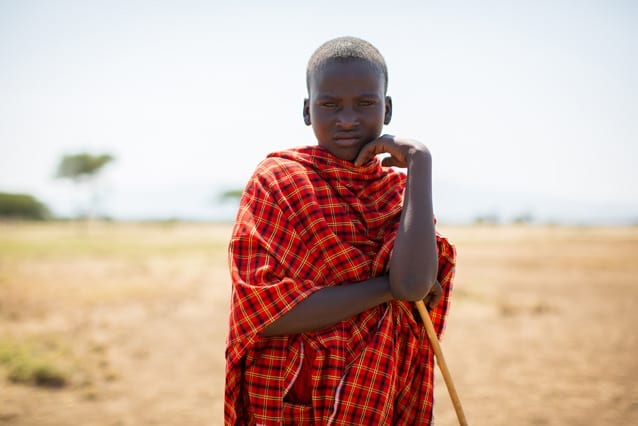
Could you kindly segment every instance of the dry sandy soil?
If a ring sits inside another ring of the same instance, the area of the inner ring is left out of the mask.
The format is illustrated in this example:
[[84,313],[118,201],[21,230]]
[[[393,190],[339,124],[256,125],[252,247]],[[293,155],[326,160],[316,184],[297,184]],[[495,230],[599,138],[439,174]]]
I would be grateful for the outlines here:
[[[59,371],[67,385],[55,389],[9,380],[11,361],[0,361],[0,425],[217,425],[222,424],[224,352],[230,284],[226,268],[226,244],[230,229],[228,225],[194,224],[93,224],[87,229],[77,224],[0,224],[0,353],[19,346],[33,358]],[[439,227],[457,245],[458,261],[453,303],[442,346],[470,425],[638,425],[638,309],[638,228],[490,227]],[[435,412],[437,425],[453,425],[457,422],[443,382],[438,377]]]

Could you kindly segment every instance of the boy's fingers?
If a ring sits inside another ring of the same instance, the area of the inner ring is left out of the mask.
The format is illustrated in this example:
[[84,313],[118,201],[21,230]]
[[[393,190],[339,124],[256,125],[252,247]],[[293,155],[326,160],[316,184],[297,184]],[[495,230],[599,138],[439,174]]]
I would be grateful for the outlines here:
[[400,167],[404,167],[402,163],[400,162],[395,158],[391,156],[383,158],[382,162],[382,166],[390,167],[391,166]]
[[387,146],[385,144],[389,141],[393,141],[393,136],[389,135],[383,135],[378,138],[368,143],[362,147],[357,157],[353,163],[357,166],[361,166],[378,154],[388,152]]
[[442,297],[442,288],[440,284],[437,279],[430,292],[426,297],[424,301],[429,310],[435,309],[438,305]]
[[361,166],[364,164],[377,154],[378,144],[378,139],[363,146],[358,155],[354,163],[357,166]]

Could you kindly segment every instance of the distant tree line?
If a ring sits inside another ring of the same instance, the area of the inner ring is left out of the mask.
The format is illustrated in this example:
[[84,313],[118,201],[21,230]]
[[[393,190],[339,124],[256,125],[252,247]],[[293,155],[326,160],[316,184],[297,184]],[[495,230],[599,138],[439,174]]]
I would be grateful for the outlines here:
[[46,205],[31,195],[18,193],[8,193],[0,192],[0,218],[5,219],[47,220],[51,217],[50,211]]
[[[93,155],[86,153],[64,155],[58,165],[55,178],[71,180],[79,189],[82,184],[88,185],[86,189],[93,193],[91,203],[85,216],[89,217],[94,213],[97,196],[95,187],[91,187],[103,167],[114,160],[114,157],[108,154]],[[52,213],[45,204],[31,195],[22,193],[12,193],[0,192],[0,219],[45,220],[52,218]]]

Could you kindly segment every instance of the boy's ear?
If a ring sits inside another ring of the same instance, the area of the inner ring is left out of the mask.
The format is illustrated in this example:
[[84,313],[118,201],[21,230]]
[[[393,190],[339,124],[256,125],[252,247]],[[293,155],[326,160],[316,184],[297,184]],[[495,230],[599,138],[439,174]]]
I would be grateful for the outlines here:
[[310,113],[309,106],[310,108],[309,101],[310,103],[309,98],[305,98],[304,100],[303,107],[303,114],[304,122],[307,126],[311,125]]
[[390,96],[386,96],[385,99],[385,107],[384,124],[387,125],[390,123],[392,116],[392,100]]

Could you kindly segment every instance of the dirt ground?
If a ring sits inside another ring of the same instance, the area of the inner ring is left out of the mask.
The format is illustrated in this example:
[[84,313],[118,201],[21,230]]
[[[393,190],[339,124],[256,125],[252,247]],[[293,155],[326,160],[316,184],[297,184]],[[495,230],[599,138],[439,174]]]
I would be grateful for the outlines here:
[[[92,224],[88,227],[72,224],[0,224],[0,425],[222,425],[224,353],[230,287],[225,249],[230,229],[228,225],[204,224]],[[511,226],[439,227],[458,249],[457,275],[451,311],[442,346],[470,425],[638,425],[638,309],[638,227],[616,228]],[[2,362],[2,351],[17,345],[62,372],[66,385],[54,389],[10,380],[11,360]],[[435,408],[436,425],[453,425],[457,422],[442,379],[438,377]]]

